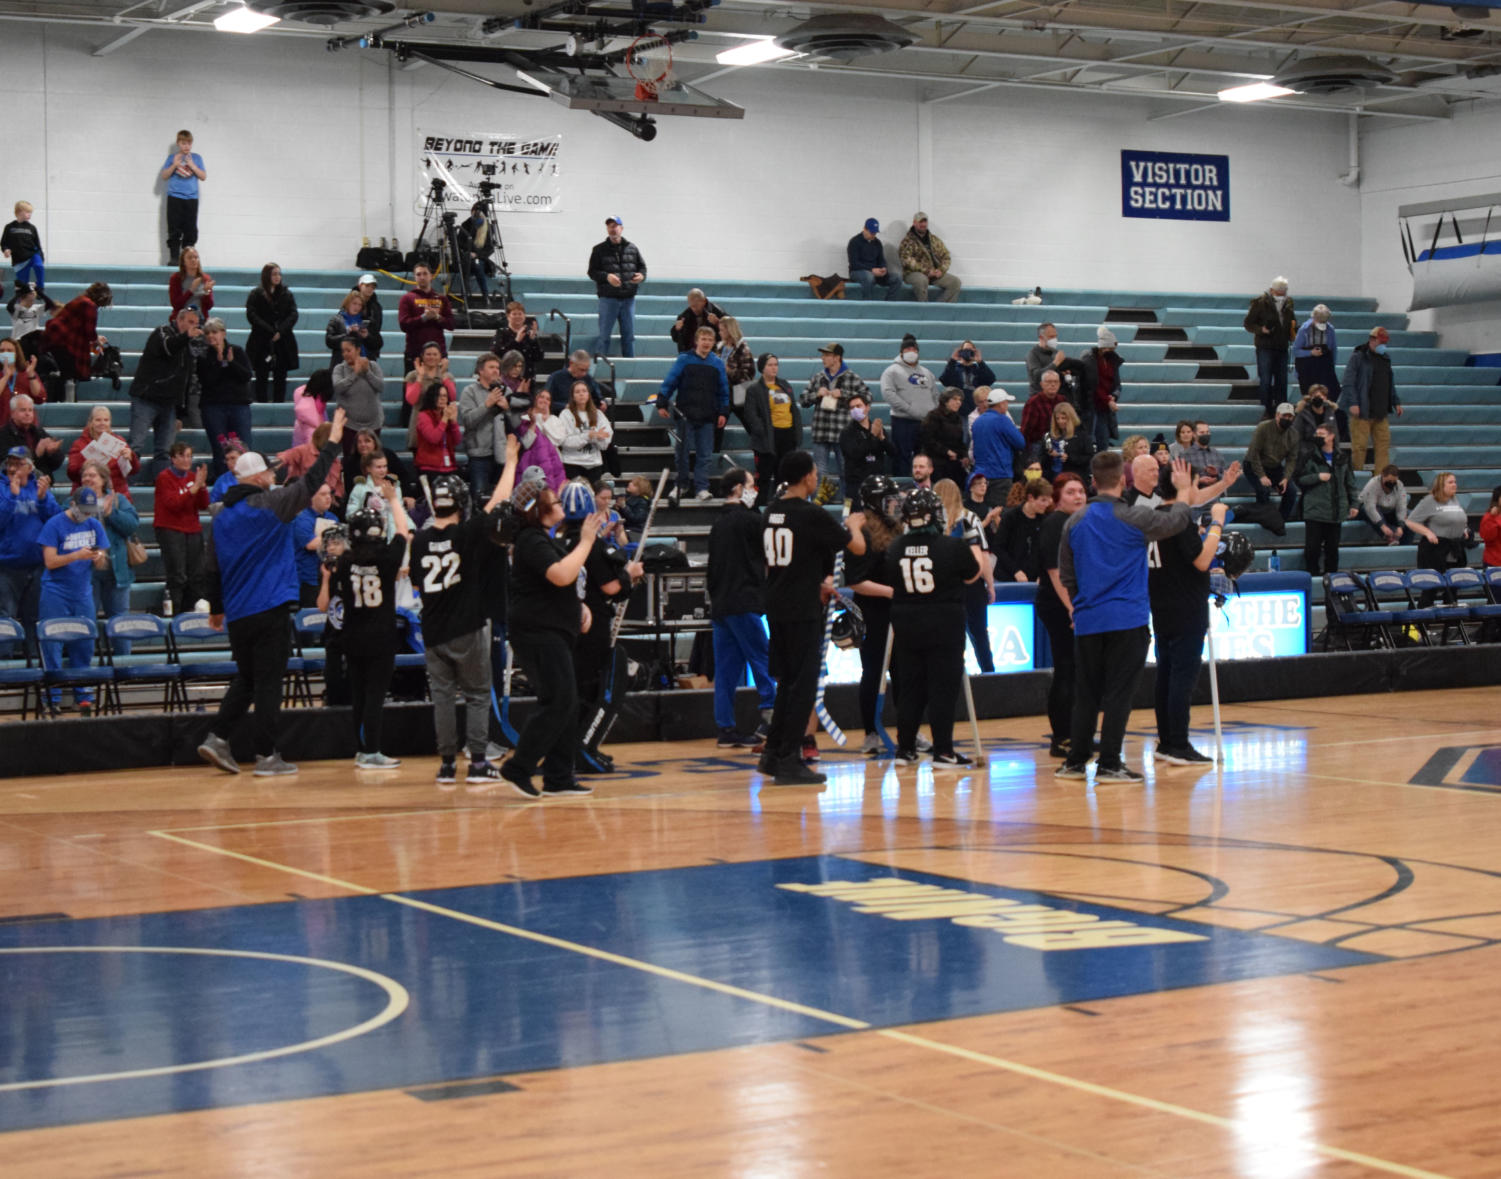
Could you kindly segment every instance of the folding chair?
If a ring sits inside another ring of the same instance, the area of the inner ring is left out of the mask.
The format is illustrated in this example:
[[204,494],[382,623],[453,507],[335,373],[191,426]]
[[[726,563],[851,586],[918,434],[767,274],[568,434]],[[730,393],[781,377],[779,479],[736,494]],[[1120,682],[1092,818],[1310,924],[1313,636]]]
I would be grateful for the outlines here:
[[396,621],[401,649],[395,657],[395,670],[421,670],[423,687],[422,698],[428,698],[430,691],[426,676],[425,646],[422,635],[420,618],[409,610],[398,607]]
[[[1456,632],[1462,645],[1469,645],[1470,639],[1464,624],[1469,618],[1468,607],[1458,605],[1443,572],[1425,568],[1406,571],[1403,577],[1410,605],[1414,609],[1430,609],[1434,616],[1428,627],[1436,626],[1438,640],[1441,645],[1448,645],[1451,628]],[[1433,604],[1429,607],[1421,607],[1420,600],[1422,595],[1433,595]]]
[[1374,609],[1369,603],[1366,590],[1355,575],[1347,572],[1336,572],[1323,575],[1327,640],[1340,639],[1345,650],[1355,650],[1351,637],[1358,638],[1362,647],[1393,646],[1393,639],[1388,628],[1395,618],[1390,611]]
[[[322,676],[327,662],[322,652],[322,637],[327,614],[314,608],[304,608],[296,611],[293,617],[293,653],[288,662],[289,701],[302,703],[309,707],[313,706],[312,675]],[[315,643],[319,651],[313,655],[307,654],[307,648]]]
[[1432,643],[1427,627],[1439,619],[1436,608],[1419,609],[1413,605],[1403,573],[1392,570],[1376,570],[1366,573],[1367,600],[1372,609],[1389,611],[1392,616],[1391,628],[1395,636],[1405,637],[1408,641],[1426,646]]
[[174,689],[174,698],[184,711],[189,709],[188,689],[191,685],[218,682],[228,685],[238,673],[237,665],[224,649],[228,643],[227,632],[212,627],[209,613],[189,612],[172,617],[170,625],[171,640],[170,659],[179,666],[179,677]]
[[1501,606],[1493,602],[1481,570],[1463,566],[1448,570],[1445,576],[1450,592],[1456,604],[1466,610],[1470,622],[1478,624],[1470,636],[1472,642],[1493,641],[1501,624]]
[[[172,711],[175,688],[180,678],[180,667],[171,658],[170,628],[165,620],[155,615],[129,612],[116,615],[105,622],[105,661],[113,669],[109,693],[112,712],[123,713],[122,687],[158,684],[163,686],[162,711]],[[117,654],[114,649],[121,640],[130,642],[132,649],[129,654]],[[141,646],[148,647],[146,651],[137,650]]]
[[[105,662],[96,662],[85,668],[63,667],[56,669],[43,669],[42,694],[47,697],[47,712],[55,716],[58,710],[50,698],[50,692],[67,687],[77,691],[91,686],[96,689],[95,703],[108,694],[113,677],[113,669]],[[45,642],[69,643],[85,639],[89,641],[93,658],[100,661],[102,655],[98,648],[99,630],[92,618],[69,616],[40,620],[36,631],[38,644]]]
[[24,627],[21,623],[11,617],[0,615],[0,643],[13,643],[23,652],[23,658],[0,660],[0,691],[19,688],[21,719],[28,719],[28,704],[34,691],[37,700],[36,713],[39,717],[42,712],[42,696],[41,687],[44,676],[43,669],[33,664],[27,645]]

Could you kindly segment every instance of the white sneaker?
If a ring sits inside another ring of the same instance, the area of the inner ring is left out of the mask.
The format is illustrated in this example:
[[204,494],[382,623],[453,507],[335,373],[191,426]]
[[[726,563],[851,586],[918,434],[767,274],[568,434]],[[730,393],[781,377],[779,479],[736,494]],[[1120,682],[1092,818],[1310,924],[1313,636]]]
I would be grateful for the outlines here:
[[193,608],[194,612],[201,613],[210,613],[210,603],[205,599],[198,599],[194,604]]
[[706,501],[712,498],[710,491],[706,489],[696,492],[695,499],[699,501]]

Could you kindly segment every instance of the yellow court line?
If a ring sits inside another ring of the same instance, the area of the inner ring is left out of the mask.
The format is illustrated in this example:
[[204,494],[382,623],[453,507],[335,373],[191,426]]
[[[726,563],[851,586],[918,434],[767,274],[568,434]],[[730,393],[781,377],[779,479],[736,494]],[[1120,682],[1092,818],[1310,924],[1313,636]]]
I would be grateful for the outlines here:
[[[1070,1077],[894,1029],[877,1029],[867,1022],[700,977],[548,935],[508,925],[397,894],[378,892],[360,885],[176,836],[167,831],[152,831],[152,835],[275,870],[283,871],[541,944],[552,946],[665,978],[785,1010],[848,1029],[866,1031],[912,1046],[953,1056],[1051,1084],[1235,1132],[1251,1129],[1247,1123]],[[1449,1179],[1442,1175],[1297,1138],[1294,1143],[1329,1158],[1353,1163],[1407,1179]],[[1258,1125],[1254,1129],[1259,1136],[1264,1130]]]

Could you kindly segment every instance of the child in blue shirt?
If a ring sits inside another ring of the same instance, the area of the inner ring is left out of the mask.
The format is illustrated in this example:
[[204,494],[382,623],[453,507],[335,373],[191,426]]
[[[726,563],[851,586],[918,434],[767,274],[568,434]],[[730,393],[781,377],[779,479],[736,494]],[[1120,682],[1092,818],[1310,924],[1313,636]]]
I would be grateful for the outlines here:
[[199,183],[206,178],[202,157],[192,151],[193,137],[189,130],[179,130],[176,139],[176,150],[168,156],[159,177],[167,182],[167,213],[169,265],[179,266],[181,248],[196,245],[198,238],[197,222]]
[[[36,538],[44,559],[38,619],[80,618],[92,621],[96,616],[92,582],[92,569],[105,567],[109,559],[110,541],[98,517],[98,497],[93,489],[82,487],[73,493],[69,509],[47,521]],[[65,642],[51,641],[40,643],[43,665],[49,670],[60,670],[65,647],[69,668],[89,668],[92,663],[94,640],[86,635]],[[85,686],[74,687],[75,704],[81,716],[93,711],[93,688]],[[51,710],[56,712],[60,701],[60,689],[50,689],[48,697]]]

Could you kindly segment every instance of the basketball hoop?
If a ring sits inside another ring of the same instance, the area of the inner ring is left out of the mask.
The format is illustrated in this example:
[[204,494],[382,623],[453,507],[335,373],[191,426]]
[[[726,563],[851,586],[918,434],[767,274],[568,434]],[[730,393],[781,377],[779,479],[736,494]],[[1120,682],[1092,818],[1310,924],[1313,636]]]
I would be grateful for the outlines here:
[[635,96],[638,101],[656,101],[661,88],[670,83],[673,60],[672,46],[668,40],[654,32],[636,38],[628,49],[625,61],[629,74],[636,81]]

